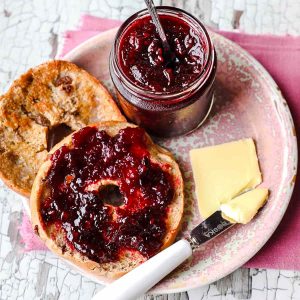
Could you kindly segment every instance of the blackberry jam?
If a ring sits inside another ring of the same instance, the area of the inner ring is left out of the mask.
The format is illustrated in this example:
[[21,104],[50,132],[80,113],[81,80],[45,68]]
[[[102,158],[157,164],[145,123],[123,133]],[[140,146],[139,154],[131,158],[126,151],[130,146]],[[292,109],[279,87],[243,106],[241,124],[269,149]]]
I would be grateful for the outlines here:
[[158,7],[159,17],[172,50],[177,57],[171,64],[166,61],[159,36],[147,10],[140,11],[131,17],[122,25],[117,34],[110,56],[110,72],[118,97],[121,107],[128,118],[157,136],[168,137],[187,133],[198,127],[205,119],[212,105],[213,87],[216,70],[216,55],[212,43],[204,26],[195,18],[182,10],[171,7]]
[[[167,230],[166,225],[166,218],[168,211],[168,206],[174,198],[174,185],[173,178],[168,172],[169,165],[161,166],[151,161],[144,130],[140,128],[132,128],[128,127],[120,130],[113,138],[104,131],[100,131],[94,127],[85,127],[73,135],[73,147],[63,146],[52,154],[51,159],[52,164],[47,175],[46,184],[49,190],[49,195],[41,204],[41,214],[43,222],[46,226],[53,226],[65,232],[66,242],[70,249],[75,249],[93,261],[101,263],[116,261],[124,250],[138,251],[146,257],[150,257],[160,250]],[[95,186],[99,180],[109,180],[110,184]]]
[[166,65],[161,43],[154,25],[149,15],[135,21],[129,28],[120,42],[120,58],[121,68],[124,73],[133,83],[146,90],[157,92],[177,92],[186,87],[196,79],[202,71],[203,67],[205,51],[205,45],[186,22],[173,16],[165,15],[161,15],[160,20],[170,44],[171,49],[175,52],[176,58],[171,65]]

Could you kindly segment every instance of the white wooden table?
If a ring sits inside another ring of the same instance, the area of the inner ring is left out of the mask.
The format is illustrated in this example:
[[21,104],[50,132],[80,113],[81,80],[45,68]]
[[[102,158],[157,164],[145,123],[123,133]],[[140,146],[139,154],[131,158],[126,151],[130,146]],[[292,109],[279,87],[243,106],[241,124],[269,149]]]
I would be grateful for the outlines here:
[[[62,33],[67,29],[75,28],[82,13],[88,13],[98,16],[123,20],[136,11],[144,7],[143,0],[0,0],[0,92],[5,92],[12,80],[30,67],[54,57],[59,51],[62,39]],[[72,270],[54,255],[49,252],[34,252],[24,253],[21,239],[18,230],[23,215],[20,197],[6,188],[0,182],[0,299],[46,299],[50,300],[59,299],[90,299],[94,293],[103,287],[89,280]],[[192,0],[161,0],[155,4],[172,5],[182,7],[194,14],[211,26],[229,30],[239,25],[242,30],[252,33],[300,34],[300,1],[294,0],[275,0],[271,1],[263,0]],[[239,269],[230,275],[208,286],[186,293],[153,297],[148,295],[140,299],[182,299],[189,299],[193,300],[204,299],[276,299],[280,300],[291,299],[300,299],[300,272],[258,269]]]

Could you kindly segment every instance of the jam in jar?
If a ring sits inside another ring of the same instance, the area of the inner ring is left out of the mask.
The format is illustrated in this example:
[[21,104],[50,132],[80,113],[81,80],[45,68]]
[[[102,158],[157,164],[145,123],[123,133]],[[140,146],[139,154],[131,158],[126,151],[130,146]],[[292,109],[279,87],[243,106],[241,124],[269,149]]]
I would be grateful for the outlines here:
[[117,34],[110,56],[110,73],[117,92],[119,102],[126,116],[133,121],[155,135],[165,137],[174,136],[190,132],[201,124],[207,116],[212,105],[213,93],[213,86],[216,70],[216,55],[211,41],[205,28],[199,21],[189,14],[179,9],[171,7],[158,7],[157,11],[172,51],[175,55],[175,59],[171,62],[166,59],[160,38],[147,10],[141,11],[132,16],[122,25]]

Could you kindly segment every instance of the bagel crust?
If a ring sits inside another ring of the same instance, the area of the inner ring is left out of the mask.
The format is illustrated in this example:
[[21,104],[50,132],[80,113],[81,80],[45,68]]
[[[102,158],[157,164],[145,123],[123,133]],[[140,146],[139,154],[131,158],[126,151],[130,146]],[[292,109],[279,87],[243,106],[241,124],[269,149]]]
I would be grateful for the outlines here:
[[[45,243],[49,249],[66,259],[73,264],[92,275],[100,280],[108,282],[113,279],[117,278],[128,272],[149,258],[144,254],[139,251],[128,248],[118,253],[118,259],[106,262],[97,262],[91,259],[75,248],[68,245],[65,230],[59,230],[58,227],[48,223],[43,218],[43,203],[49,199],[50,189],[48,182],[49,174],[53,163],[52,154],[57,150],[61,151],[66,147],[71,150],[74,145],[72,138],[76,132],[63,139],[51,150],[46,161],[42,164],[34,181],[30,201],[31,215],[33,227],[35,231]],[[166,150],[154,144],[149,136],[145,132],[145,138],[150,161],[161,169],[168,173],[172,181],[174,193],[166,208],[164,219],[166,229],[159,248],[156,253],[169,246],[174,240],[179,230],[183,213],[184,200],[183,189],[183,180],[178,166],[170,153]],[[121,130],[129,127],[134,128],[138,126],[125,122],[118,122],[110,121],[87,126],[97,128],[98,132],[105,131],[110,137],[114,137]],[[111,184],[110,179],[100,184]],[[92,189],[98,188],[92,185]],[[156,254],[152,252],[151,256]]]
[[0,96],[0,178],[11,188],[24,196],[29,197],[34,178],[40,166],[48,154],[50,132],[60,125],[68,128],[69,133],[92,123],[111,120],[122,121],[126,120],[119,110],[111,96],[98,80],[84,70],[67,61],[53,60],[31,69],[14,82],[6,94]]

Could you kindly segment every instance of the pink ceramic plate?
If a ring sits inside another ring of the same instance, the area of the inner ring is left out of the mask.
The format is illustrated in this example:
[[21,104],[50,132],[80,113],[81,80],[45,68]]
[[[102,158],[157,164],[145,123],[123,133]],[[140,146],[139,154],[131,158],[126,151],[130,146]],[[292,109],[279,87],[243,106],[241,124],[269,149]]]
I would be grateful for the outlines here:
[[[198,287],[213,282],[230,273],[244,264],[266,243],[280,222],[289,202],[293,188],[297,164],[297,147],[294,126],[288,107],[277,86],[265,69],[251,56],[234,43],[215,33],[211,33],[217,51],[218,61],[218,68],[216,81],[215,104],[209,118],[201,128],[186,136],[156,141],[174,153],[180,165],[185,181],[185,192],[186,200],[183,227],[179,238],[188,234],[201,220],[197,207],[197,202],[195,198],[193,177],[188,153],[190,149],[227,142],[242,138],[251,137],[255,139],[263,177],[263,186],[268,187],[271,193],[268,203],[254,220],[248,224],[243,226],[237,225],[227,232],[210,242],[194,253],[193,258],[184,264],[157,285],[151,292],[156,293],[166,293],[177,292]],[[99,35],[80,45],[65,57],[93,74],[102,81],[112,90],[112,84],[110,80],[108,64],[109,52],[117,29],[115,29]]]

